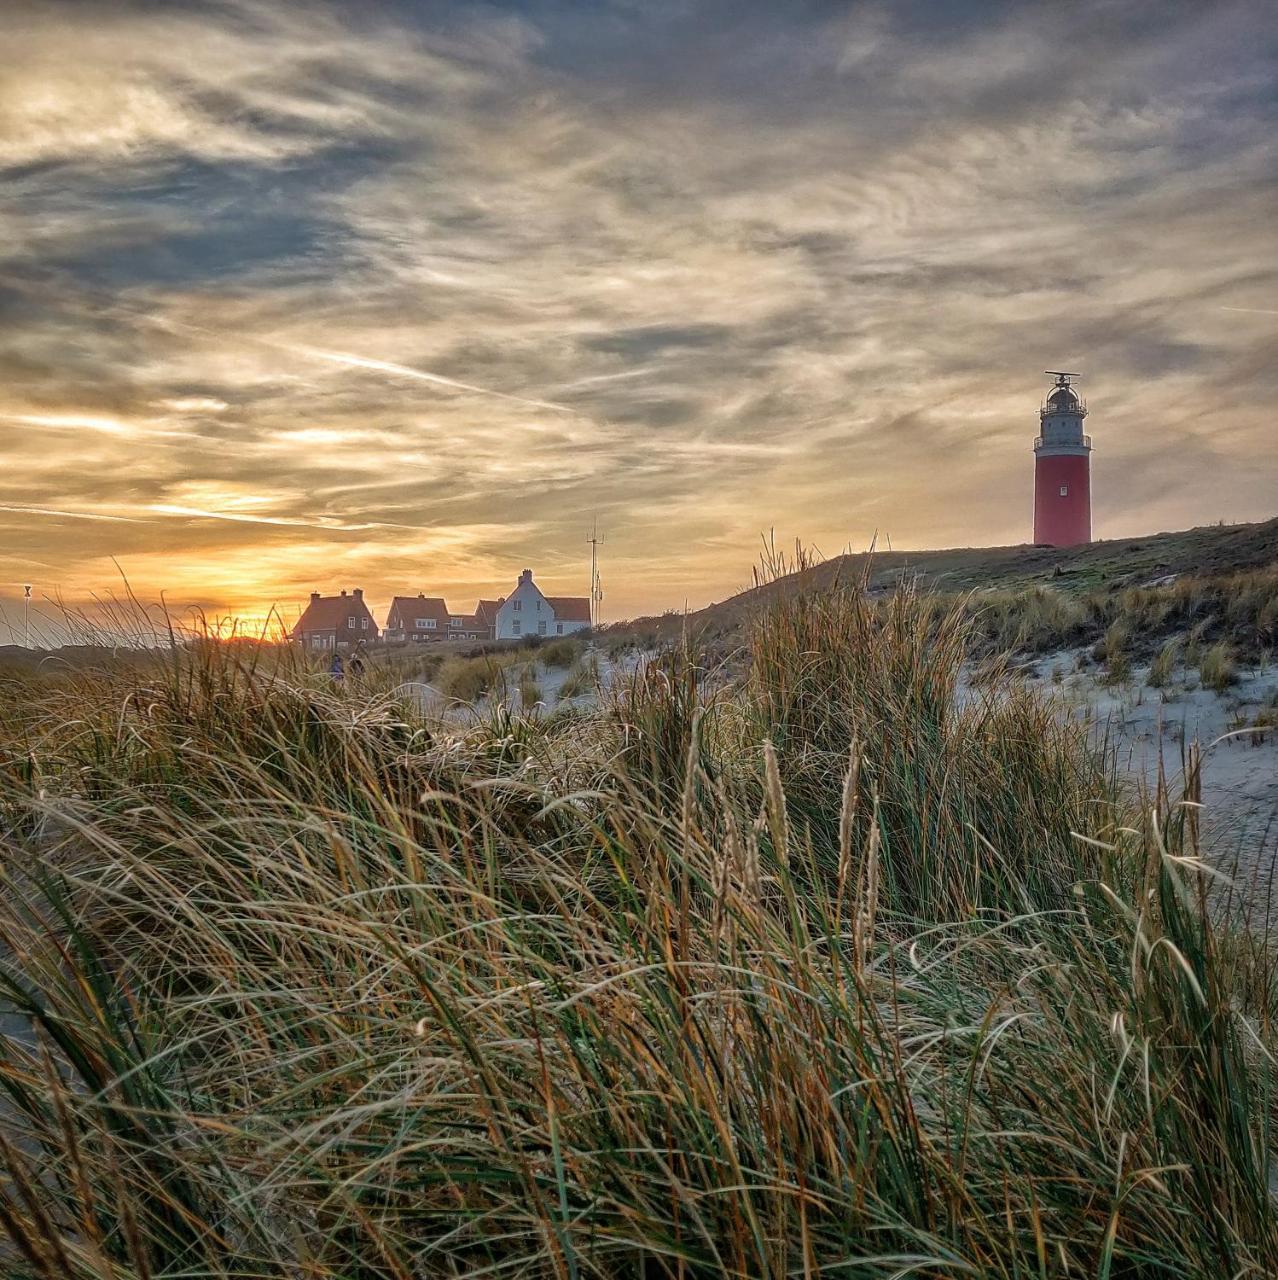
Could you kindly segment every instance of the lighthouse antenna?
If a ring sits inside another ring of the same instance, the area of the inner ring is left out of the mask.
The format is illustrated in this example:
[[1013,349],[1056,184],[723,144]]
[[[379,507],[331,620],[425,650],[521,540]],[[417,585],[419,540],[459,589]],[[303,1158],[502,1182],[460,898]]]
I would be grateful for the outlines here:
[[1053,371],[1044,371],[1046,375],[1055,377],[1058,381],[1057,385],[1068,386],[1070,378],[1079,378],[1084,375],[1075,372]]

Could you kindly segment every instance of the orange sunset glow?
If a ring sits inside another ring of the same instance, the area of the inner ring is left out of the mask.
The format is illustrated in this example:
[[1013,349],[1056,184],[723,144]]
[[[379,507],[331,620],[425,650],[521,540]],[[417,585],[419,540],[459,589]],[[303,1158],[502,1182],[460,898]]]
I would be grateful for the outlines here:
[[274,606],[291,623],[310,591],[361,586],[377,611],[396,593],[434,591],[465,606],[507,590],[524,564],[551,590],[585,594],[592,519],[604,530],[605,618],[701,605],[743,586],[765,531],[833,553],[878,539],[913,548],[1028,541],[1032,441],[1044,367],[1082,370],[1096,440],[1094,518],[1099,538],[1272,515],[1278,490],[1274,424],[1278,165],[1268,8],[1264,4],[732,5],[111,4],[18,3],[5,8],[7,65],[0,86],[0,295],[4,299],[0,373],[0,604],[11,623],[28,582],[41,609],[122,590],[258,628]]

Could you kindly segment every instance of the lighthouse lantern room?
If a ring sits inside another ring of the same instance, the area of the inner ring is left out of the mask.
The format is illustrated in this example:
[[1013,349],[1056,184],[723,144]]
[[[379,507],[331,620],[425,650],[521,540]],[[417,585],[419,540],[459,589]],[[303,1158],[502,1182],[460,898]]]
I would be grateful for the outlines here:
[[1079,375],[1065,372],[1047,371],[1055,380],[1054,387],[1040,410],[1040,432],[1035,442],[1034,543],[1061,547],[1091,542],[1090,457],[1092,446],[1090,437],[1081,429],[1088,409],[1071,384]]

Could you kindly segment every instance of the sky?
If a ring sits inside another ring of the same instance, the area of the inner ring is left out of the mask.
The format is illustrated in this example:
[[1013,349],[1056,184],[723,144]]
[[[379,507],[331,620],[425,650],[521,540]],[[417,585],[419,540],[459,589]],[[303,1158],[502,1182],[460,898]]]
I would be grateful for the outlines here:
[[599,519],[605,618],[701,605],[746,585],[766,534],[829,554],[889,542],[897,549],[1024,542],[1029,538],[1034,434],[1048,368],[1078,370],[1091,408],[1096,535],[1120,536],[1278,515],[1278,26],[1268,0],[841,3],[667,0],[499,3],[5,2],[0,122],[0,604],[11,621],[25,581],[41,610],[122,591],[251,621],[275,605],[292,621],[309,591],[362,587],[380,620],[392,594],[443,593],[458,609],[507,590],[527,565],[548,592],[586,594],[590,522]]

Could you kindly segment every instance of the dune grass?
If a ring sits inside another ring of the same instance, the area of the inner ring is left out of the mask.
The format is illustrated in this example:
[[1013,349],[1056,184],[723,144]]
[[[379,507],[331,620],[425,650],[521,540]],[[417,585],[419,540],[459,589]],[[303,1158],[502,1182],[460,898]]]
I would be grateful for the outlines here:
[[434,683],[446,697],[465,702],[474,702],[492,692],[502,695],[506,690],[510,669],[520,661],[520,656],[514,649],[471,656],[451,656],[444,661],[436,673]]
[[521,706],[525,711],[530,710],[541,702],[543,696],[541,688],[536,679],[535,668],[525,670],[520,677],[519,692]]
[[414,1278],[421,1276],[671,1277],[1260,1276],[1278,1268],[1278,1239],[1268,1181],[1273,1155],[1273,975],[1262,943],[1213,922],[1195,855],[1196,811],[1160,794],[1134,806],[1083,737],[1019,687],[959,705],[954,694],[969,623],[905,591],[880,604],[851,586],[819,597],[784,593],[753,623],[748,676],[734,682],[678,648],[639,668],[595,711],[532,721],[507,713],[449,732],[416,722],[396,700],[326,683],[285,653],[257,663],[215,646],[174,650],[165,664],[28,683],[0,720],[0,818],[4,835],[0,986],[14,1015],[0,1045],[0,1227],[8,1237],[5,1276]]
[[1092,643],[1109,650],[1111,636],[1124,636],[1123,654],[1152,658],[1167,639],[1190,636],[1208,644],[1224,643],[1248,660],[1255,659],[1278,641],[1278,569],[1272,568],[1209,576],[1185,575],[1169,583],[1078,592],[1046,586],[1016,591],[977,592],[965,597],[975,635],[986,647],[1000,652],[1040,653]]
[[548,668],[570,668],[577,662],[581,651],[580,643],[566,637],[545,642],[537,651],[538,658]]
[[1151,663],[1147,679],[1150,686],[1159,689],[1165,689],[1172,683],[1180,653],[1180,647],[1176,639],[1170,639],[1163,644]]
[[560,687],[560,699],[570,699],[591,693],[597,689],[600,679],[600,670],[597,656],[582,654],[573,664],[567,673]]
[[1237,668],[1231,648],[1227,643],[1222,641],[1213,645],[1202,654],[1199,664],[1199,674],[1204,686],[1222,694],[1238,681]]

